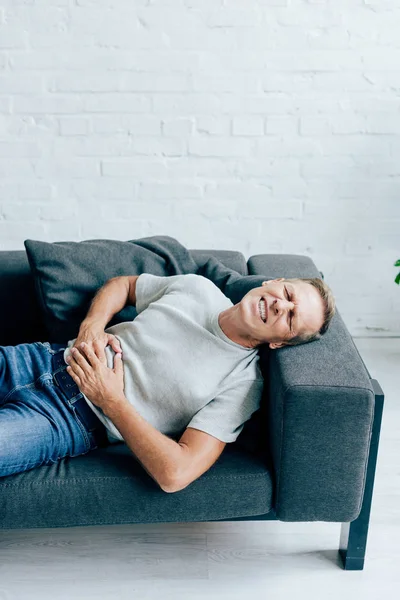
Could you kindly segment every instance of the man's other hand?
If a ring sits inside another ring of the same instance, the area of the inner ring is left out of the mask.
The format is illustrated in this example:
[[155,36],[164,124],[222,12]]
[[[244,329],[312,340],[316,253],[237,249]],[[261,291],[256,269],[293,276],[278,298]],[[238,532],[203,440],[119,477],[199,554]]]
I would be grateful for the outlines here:
[[99,407],[105,412],[122,403],[129,403],[124,395],[124,376],[121,353],[114,354],[114,367],[110,368],[97,358],[97,356],[89,346],[84,344],[77,349],[72,350],[70,356],[66,358],[69,365],[66,369],[83,394],[94,404]]
[[114,351],[122,353],[122,349],[118,338],[112,334],[105,332],[103,328],[95,323],[87,323],[83,322],[80,328],[78,336],[73,346],[75,348],[80,349],[81,343],[85,343],[96,355],[99,360],[105,365],[107,365],[107,359],[104,350],[107,345],[110,345]]

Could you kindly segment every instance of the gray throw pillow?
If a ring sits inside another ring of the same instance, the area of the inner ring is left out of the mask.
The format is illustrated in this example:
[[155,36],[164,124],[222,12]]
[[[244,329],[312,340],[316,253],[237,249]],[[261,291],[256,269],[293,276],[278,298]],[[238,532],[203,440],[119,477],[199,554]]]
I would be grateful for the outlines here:
[[[46,242],[27,239],[24,243],[31,271],[34,277],[35,289],[50,342],[64,342],[77,337],[81,322],[86,316],[97,290],[113,277],[125,275],[137,275],[146,272],[161,276],[175,275],[195,272],[198,268],[189,251],[176,240],[168,236],[154,236],[130,241],[121,241],[105,239],[86,240],[79,242]],[[133,306],[127,306],[114,316],[108,326],[134,319],[138,313]]]

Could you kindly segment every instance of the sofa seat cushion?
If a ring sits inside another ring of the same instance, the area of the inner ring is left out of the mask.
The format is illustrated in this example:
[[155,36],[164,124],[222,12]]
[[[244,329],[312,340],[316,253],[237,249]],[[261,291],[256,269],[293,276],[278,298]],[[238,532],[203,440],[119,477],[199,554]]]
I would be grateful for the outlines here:
[[0,479],[0,528],[8,529],[138,523],[175,522],[195,522],[265,514],[272,509],[273,483],[269,461],[261,456],[245,451],[234,444],[228,444],[220,457],[209,470],[183,490],[173,493],[165,493],[145,471],[125,444],[121,443],[92,451],[78,458],[66,458],[53,465],[43,466],[21,473]]

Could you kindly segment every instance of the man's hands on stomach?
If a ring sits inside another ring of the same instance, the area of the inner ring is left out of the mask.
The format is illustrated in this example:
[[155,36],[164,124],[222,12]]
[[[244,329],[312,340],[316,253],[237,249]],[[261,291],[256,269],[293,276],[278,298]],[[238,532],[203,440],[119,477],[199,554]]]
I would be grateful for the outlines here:
[[[67,370],[83,394],[106,414],[109,409],[127,402],[124,392],[124,375],[122,363],[122,351],[119,340],[113,334],[108,334],[103,330],[103,326],[95,322],[83,322],[79,331],[79,335],[70,349],[70,353],[66,360],[68,364]],[[108,368],[105,350],[106,345],[111,345],[115,352],[113,365]]]
[[106,333],[101,325],[95,322],[83,322],[80,328],[78,336],[75,341],[73,347],[79,349],[82,342],[86,343],[94,352],[100,361],[107,367],[107,359],[104,350],[107,345],[111,346],[115,352],[123,352],[118,338],[112,334]]

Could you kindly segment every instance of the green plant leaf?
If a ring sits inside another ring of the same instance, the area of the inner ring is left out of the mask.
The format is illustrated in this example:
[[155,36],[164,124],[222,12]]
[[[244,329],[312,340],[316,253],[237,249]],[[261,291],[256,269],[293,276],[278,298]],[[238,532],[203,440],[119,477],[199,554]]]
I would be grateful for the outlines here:
[[395,284],[396,283],[400,285],[400,273],[396,276],[395,280]]
[[395,266],[400,266],[400,259],[396,261],[394,265]]

